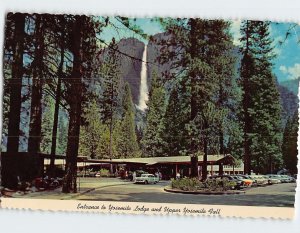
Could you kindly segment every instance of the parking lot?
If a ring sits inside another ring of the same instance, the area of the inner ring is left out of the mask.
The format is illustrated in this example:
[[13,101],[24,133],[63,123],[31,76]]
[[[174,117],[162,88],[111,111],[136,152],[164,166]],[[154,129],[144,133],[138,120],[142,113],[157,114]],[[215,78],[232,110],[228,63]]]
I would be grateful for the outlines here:
[[157,184],[150,184],[146,185],[140,184],[134,184],[130,182],[123,184],[97,188],[95,190],[85,194],[77,196],[76,199],[81,200],[117,201],[128,202],[142,202],[165,203],[174,203],[197,204],[207,204],[230,205],[255,206],[289,207],[294,207],[296,183],[286,183],[269,185],[264,187],[255,187],[246,189],[245,194],[227,195],[198,195],[192,194],[170,193],[164,191],[165,186],[169,185],[169,181],[162,181]]
[[172,193],[164,191],[165,187],[170,185],[170,181],[161,181],[156,184],[135,184],[132,182],[123,180],[116,178],[80,178],[78,185],[79,187],[78,193],[74,194],[65,194],[61,192],[61,188],[41,192],[37,192],[22,194],[16,194],[12,197],[21,198],[57,199],[60,200],[81,200],[104,201],[137,202],[168,203],[191,204],[227,205],[250,206],[288,207],[294,207],[295,195],[296,183],[284,183],[269,185],[262,187],[253,187],[244,189],[245,193],[241,194],[214,195],[192,194]]

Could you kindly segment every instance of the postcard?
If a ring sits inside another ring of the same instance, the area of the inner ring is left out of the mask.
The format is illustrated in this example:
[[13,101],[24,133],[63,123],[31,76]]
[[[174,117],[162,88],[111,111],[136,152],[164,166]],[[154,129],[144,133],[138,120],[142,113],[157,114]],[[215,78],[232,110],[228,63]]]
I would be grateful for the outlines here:
[[297,152],[300,63],[300,27],[298,23],[242,19],[238,20],[222,19],[157,17],[147,18],[137,18],[121,16],[110,16],[9,12],[6,16],[4,39],[3,70],[3,87],[1,150],[0,200],[1,208],[112,213],[180,215],[293,219],[297,176]]

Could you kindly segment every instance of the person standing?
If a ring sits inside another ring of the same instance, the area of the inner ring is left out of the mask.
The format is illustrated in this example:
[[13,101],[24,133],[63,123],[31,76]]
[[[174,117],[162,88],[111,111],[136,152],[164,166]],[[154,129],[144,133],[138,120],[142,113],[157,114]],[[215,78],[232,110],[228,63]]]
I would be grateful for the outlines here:
[[176,178],[177,180],[181,178],[181,176],[179,172],[176,173]]

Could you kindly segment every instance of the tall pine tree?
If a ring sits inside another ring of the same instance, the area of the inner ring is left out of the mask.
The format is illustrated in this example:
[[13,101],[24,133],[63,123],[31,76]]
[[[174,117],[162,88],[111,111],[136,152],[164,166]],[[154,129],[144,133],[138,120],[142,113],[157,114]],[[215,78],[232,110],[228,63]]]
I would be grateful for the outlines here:
[[157,76],[154,76],[152,81],[150,94],[149,95],[149,101],[147,113],[146,125],[143,133],[143,137],[141,141],[142,147],[143,157],[157,157],[163,155],[163,139],[161,138],[162,134],[163,126],[163,119],[165,111],[165,91],[163,86],[161,86],[157,79]]
[[242,36],[241,40],[242,44],[241,51],[243,56],[241,63],[241,84],[243,91],[243,104],[242,119],[244,130],[244,155],[245,173],[250,174],[253,169],[256,173],[265,172],[274,172],[274,169],[279,168],[282,161],[280,147],[282,138],[281,129],[281,108],[278,89],[277,90],[275,77],[272,73],[272,59],[274,55],[272,51],[272,42],[269,35],[269,22],[255,21],[248,20],[243,22],[241,29]]
[[138,157],[139,155],[139,147],[137,142],[137,138],[135,130],[135,117],[134,108],[132,100],[132,96],[129,84],[127,83],[126,82],[124,90],[125,89],[122,102],[123,114],[120,124],[120,130],[118,133],[118,138],[117,149],[120,156],[121,157],[125,158],[132,157]]

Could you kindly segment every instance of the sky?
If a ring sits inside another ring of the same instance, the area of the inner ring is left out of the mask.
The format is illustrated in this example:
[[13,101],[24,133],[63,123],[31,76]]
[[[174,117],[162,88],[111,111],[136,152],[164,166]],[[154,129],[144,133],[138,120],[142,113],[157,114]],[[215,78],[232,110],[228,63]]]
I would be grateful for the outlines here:
[[[279,82],[282,82],[300,77],[300,24],[293,28],[294,29],[289,30],[292,25],[296,25],[289,23],[280,23],[272,22],[269,29],[270,33],[270,36],[273,41],[274,51],[277,56],[273,61],[274,65],[273,68],[273,72],[276,76]],[[101,34],[101,38],[109,42],[113,36],[118,41],[123,38],[133,37],[147,43],[147,39],[141,37],[133,32],[131,32],[124,28],[121,24],[116,21],[111,21],[116,26],[112,26],[105,28]],[[164,31],[158,22],[152,19],[148,18],[138,18],[133,22],[137,25],[148,35],[153,35]],[[233,37],[233,41],[235,45],[239,45],[239,39],[241,35],[240,30],[241,20],[236,20],[231,22],[231,32]],[[290,34],[288,38],[286,38],[286,33],[290,31]],[[118,27],[118,31],[113,27]]]

